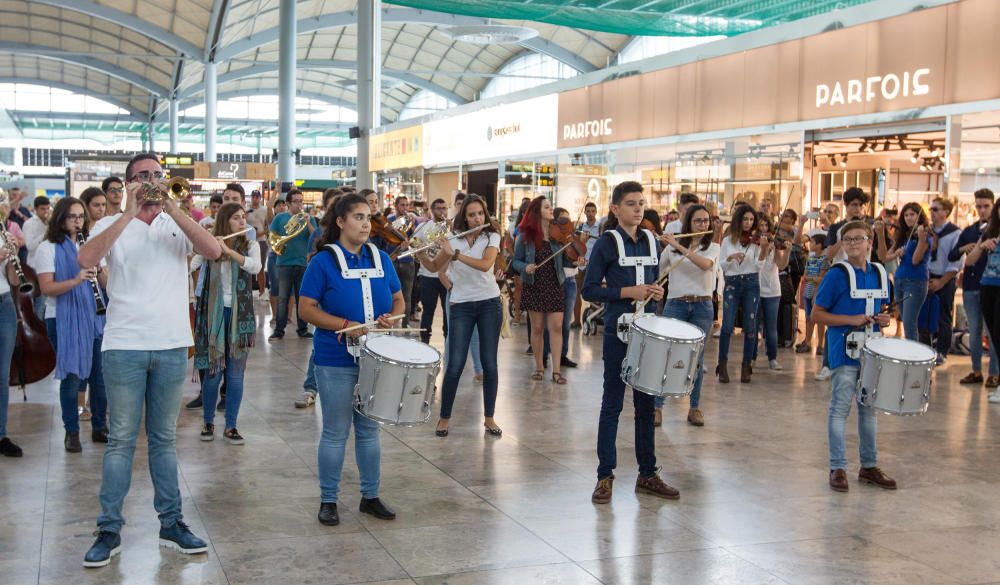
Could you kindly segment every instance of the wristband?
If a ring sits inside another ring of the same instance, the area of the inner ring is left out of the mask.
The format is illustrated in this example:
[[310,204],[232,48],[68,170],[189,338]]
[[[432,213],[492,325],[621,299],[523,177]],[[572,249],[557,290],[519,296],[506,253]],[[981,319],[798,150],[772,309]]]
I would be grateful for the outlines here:
[[452,262],[458,261],[460,255],[460,251],[456,250],[455,250],[452,257]]

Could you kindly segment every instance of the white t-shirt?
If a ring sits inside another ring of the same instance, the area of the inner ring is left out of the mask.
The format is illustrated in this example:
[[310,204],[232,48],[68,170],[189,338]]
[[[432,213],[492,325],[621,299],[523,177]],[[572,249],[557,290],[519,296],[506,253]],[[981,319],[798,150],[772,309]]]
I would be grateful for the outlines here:
[[36,268],[35,259],[35,253],[43,241],[47,230],[47,225],[36,215],[32,215],[24,224],[22,230],[27,251],[27,264],[33,268]]
[[[479,271],[461,262],[452,262],[447,272],[453,283],[450,295],[450,303],[455,304],[463,302],[479,301],[495,298],[500,295],[499,288],[493,274],[493,270]],[[464,255],[474,258],[483,258],[486,249],[490,247],[499,249],[501,239],[499,234],[495,233],[479,234],[471,247],[467,244],[467,239],[463,237],[452,241],[452,248]]]
[[[34,267],[37,274],[52,273],[54,276],[55,270],[55,244],[48,241],[43,241],[36,250]],[[56,297],[52,296],[45,296],[45,315],[46,319],[56,319]]]
[[[239,269],[256,276],[262,268],[260,248],[254,241],[248,248],[244,263]],[[228,308],[232,308],[232,280],[231,261],[225,261],[221,267],[221,276],[223,299],[223,305]],[[203,256],[195,254],[189,266],[192,272],[205,265],[205,260]]]
[[712,260],[713,266],[707,270],[703,270],[688,259],[672,252],[674,248],[670,247],[663,252],[663,256],[668,262],[668,266],[681,262],[670,274],[670,278],[667,299],[689,296],[710,296],[715,288],[716,280],[716,272],[720,251],[720,246],[713,242],[704,250],[700,250],[700,244],[696,245],[694,255]]
[[760,293],[760,298],[772,298],[781,296],[780,278],[778,269],[775,262],[775,255],[773,247],[761,264],[759,279]]
[[257,241],[264,241],[267,239],[265,235],[267,209],[263,206],[257,209],[249,208],[246,214],[247,222],[249,226],[254,228],[257,237],[256,238]]
[[[109,251],[107,258],[109,269],[108,293],[109,301],[102,350],[132,350],[151,351],[182,348],[194,345],[189,319],[187,257],[194,245],[166,213],[159,213],[149,225],[137,219],[131,220]],[[91,238],[99,235],[119,218],[118,214],[98,221],[91,233]]]
[[214,226],[215,222],[215,218],[210,216],[206,215],[203,219],[199,221],[199,225],[210,231]]
[[664,233],[676,234],[681,233],[682,229],[682,221],[678,219],[667,223],[663,230]]

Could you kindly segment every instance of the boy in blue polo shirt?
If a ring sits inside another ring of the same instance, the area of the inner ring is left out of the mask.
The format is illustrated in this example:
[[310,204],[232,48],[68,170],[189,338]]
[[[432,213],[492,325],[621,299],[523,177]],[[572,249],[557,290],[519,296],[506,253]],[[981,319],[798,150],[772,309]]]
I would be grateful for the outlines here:
[[[852,221],[845,225],[841,233],[842,248],[847,254],[846,264],[838,263],[828,271],[816,294],[812,315],[816,323],[827,326],[826,338],[829,366],[833,373],[831,381],[832,391],[828,420],[830,469],[829,484],[834,491],[848,492],[848,481],[845,469],[847,465],[844,434],[852,399],[856,400],[860,363],[847,354],[846,338],[852,329],[872,325],[875,331],[890,324],[890,315],[881,311],[883,306],[888,303],[888,284],[885,272],[869,261],[872,245],[873,233],[871,227],[862,221]],[[872,408],[864,406],[858,402],[858,426],[861,466],[858,477],[859,481],[888,489],[896,489],[896,482],[877,467],[876,434],[876,414]],[[864,299],[862,294],[852,294],[852,279],[857,292],[862,289],[885,289],[884,298]],[[854,279],[850,278],[849,270],[853,271]]]

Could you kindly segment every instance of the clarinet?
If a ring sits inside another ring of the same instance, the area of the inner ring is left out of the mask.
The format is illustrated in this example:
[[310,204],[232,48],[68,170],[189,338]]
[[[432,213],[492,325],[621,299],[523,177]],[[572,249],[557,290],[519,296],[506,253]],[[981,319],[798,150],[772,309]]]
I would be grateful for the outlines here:
[[20,263],[17,246],[13,242],[13,237],[9,232],[6,227],[7,216],[0,212],[0,239],[2,239],[2,245],[7,248],[9,254],[8,259],[13,268],[18,281],[17,286],[18,292],[25,295],[30,295],[34,290],[33,284],[27,280]]
[[[99,284],[96,278],[89,281],[93,293],[97,315],[104,315],[107,309]],[[86,240],[82,230],[77,232],[77,243],[79,247],[82,247]],[[98,266],[98,272],[100,269]]]

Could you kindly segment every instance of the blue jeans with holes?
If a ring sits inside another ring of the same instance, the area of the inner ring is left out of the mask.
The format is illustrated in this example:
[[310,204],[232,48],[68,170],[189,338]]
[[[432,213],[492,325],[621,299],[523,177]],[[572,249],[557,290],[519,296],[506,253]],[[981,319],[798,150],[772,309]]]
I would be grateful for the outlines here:
[[742,329],[744,338],[743,351],[743,362],[751,362],[756,343],[758,310],[759,306],[759,274],[753,273],[740,275],[726,276],[723,297],[723,318],[719,341],[719,362],[728,361],[728,355],[731,338],[735,329],[737,310],[741,306],[743,317]]
[[497,353],[502,319],[500,296],[489,299],[449,304],[449,321],[448,354],[442,388],[442,402],[439,416],[444,419],[450,418],[460,378],[465,366],[474,331],[479,330],[479,345],[483,368],[483,397],[485,417],[493,417],[494,413],[498,386],[498,376]]
[[903,278],[894,280],[894,296],[896,301],[901,302],[900,313],[904,328],[904,335],[907,340],[919,341],[918,323],[920,311],[928,293],[928,281],[924,280]]
[[[62,421],[66,432],[79,432],[78,393],[84,391],[89,383],[91,390],[91,409],[92,415],[91,428],[96,430],[107,428],[107,395],[103,379],[101,349],[103,338],[97,338],[94,342],[90,377],[86,380],[81,380],[78,376],[70,374],[60,382],[59,391]],[[58,353],[58,338],[56,318],[49,318],[45,319],[48,338],[54,350]]]
[[[759,300],[758,323],[762,324],[760,328],[763,334],[768,361],[777,359],[778,348],[778,331],[777,331],[779,311],[781,297],[766,297]],[[755,341],[753,358],[757,358],[759,344]]]
[[[696,326],[705,333],[705,341],[706,347],[711,339],[713,319],[713,308],[712,301],[687,302],[676,299],[667,299],[664,305],[663,316],[680,320]],[[700,394],[703,382],[704,368],[704,349],[699,357],[698,371],[689,400],[690,408],[698,408],[700,403]],[[665,401],[665,397],[655,397],[655,408],[661,408]]]
[[162,526],[168,528],[182,520],[181,499],[178,482],[176,450],[176,424],[181,404],[182,389],[187,363],[187,347],[154,351],[130,350],[108,350],[102,354],[109,408],[109,440],[104,452],[100,500],[102,511],[96,522],[100,530],[118,533],[124,523],[122,508],[130,486],[135,447],[143,414],[147,436],[149,468],[155,492],[154,503]]
[[845,429],[852,402],[858,402],[858,424],[860,463],[863,468],[875,467],[877,463],[877,446],[876,441],[877,421],[874,409],[864,406],[858,401],[857,386],[859,367],[844,365],[834,370],[831,380],[831,398],[828,419],[829,457],[831,470],[847,468],[845,441]]
[[224,378],[226,386],[225,421],[225,429],[235,428],[242,400],[244,388],[244,376],[248,355],[238,359],[231,358],[229,354],[231,314],[231,308],[225,307],[224,312],[224,320],[226,351],[224,368],[212,374],[206,375],[202,383],[203,418],[206,425],[214,423],[219,388]]
[[360,476],[360,486],[363,497],[370,499],[378,497],[380,481],[380,428],[378,423],[354,411],[354,390],[358,377],[358,368],[354,366],[343,367],[317,366],[316,371],[323,425],[318,451],[318,473],[320,481],[321,503],[337,503],[346,446],[353,424],[355,440],[355,456]]
[[[970,339],[969,346],[973,372],[982,372],[982,337],[984,333],[984,320],[980,297],[980,290],[963,290],[963,303],[966,314]],[[989,376],[1000,376],[1000,364],[992,338],[987,328],[985,332],[988,338],[990,350],[989,371]]]
[[[11,360],[15,345],[17,330],[17,316],[10,293],[0,294],[0,372],[9,373]],[[9,376],[0,376],[0,439],[6,437],[6,429],[8,414],[9,392]]]

